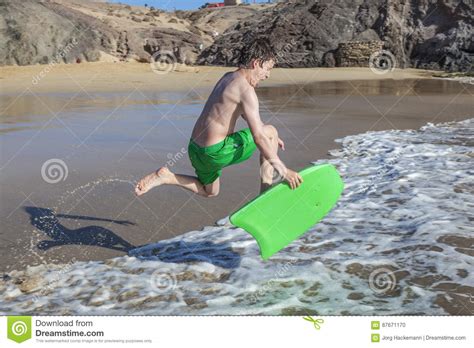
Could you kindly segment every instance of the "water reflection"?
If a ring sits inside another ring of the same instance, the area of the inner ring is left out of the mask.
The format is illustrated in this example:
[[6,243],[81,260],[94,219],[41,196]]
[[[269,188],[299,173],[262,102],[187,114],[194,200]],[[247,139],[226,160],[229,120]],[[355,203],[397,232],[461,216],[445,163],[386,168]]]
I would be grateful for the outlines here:
[[308,96],[329,95],[338,95],[343,96],[357,94],[361,94],[365,96],[388,95],[393,95],[397,96],[406,95],[426,95],[442,93],[443,94],[457,94],[461,92],[467,94],[469,89],[473,91],[473,86],[465,85],[455,82],[447,80],[429,79],[412,79],[398,80],[387,79],[383,80],[365,80],[343,81],[327,81],[310,83],[303,86],[299,85],[295,85],[272,87],[262,87],[258,89],[258,95],[267,98],[272,98],[287,97],[294,94],[302,98],[307,98]]

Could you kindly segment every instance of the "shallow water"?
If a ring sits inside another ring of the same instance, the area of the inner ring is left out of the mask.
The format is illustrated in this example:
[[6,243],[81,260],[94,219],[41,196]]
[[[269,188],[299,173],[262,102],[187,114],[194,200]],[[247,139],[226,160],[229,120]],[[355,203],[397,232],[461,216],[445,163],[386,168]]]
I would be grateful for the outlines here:
[[[188,137],[210,90],[203,89],[186,93],[159,93],[139,91],[124,93],[32,94],[0,96],[1,188],[0,218],[3,224],[0,233],[0,272],[22,270],[28,266],[46,264],[65,264],[73,261],[104,260],[123,255],[131,248],[170,238],[214,223],[257,195],[259,188],[259,157],[256,153],[249,161],[223,169],[220,194],[212,199],[195,196],[186,191],[172,187],[161,187],[136,200],[133,191],[134,182],[165,163],[177,173],[194,174],[186,153]],[[444,80],[379,80],[322,82],[304,85],[257,88],[261,115],[265,123],[275,124],[285,144],[286,151],[280,151],[280,157],[293,170],[302,170],[314,161],[331,158],[327,151],[338,146],[334,139],[373,130],[402,129],[417,129],[428,122],[460,120],[472,117],[472,86]],[[41,169],[49,160],[59,160],[49,165],[51,178],[46,181]],[[240,119],[236,129],[246,126]],[[51,223],[37,223],[35,219]]]
[[60,265],[46,264],[7,274],[0,283],[0,314],[105,314],[109,315],[152,314],[156,315],[231,314],[409,315],[474,315],[474,213],[474,117],[465,121],[441,124],[428,124],[419,130],[398,130],[369,132],[337,139],[342,148],[331,151],[332,158],[312,163],[332,163],[338,169],[345,183],[345,189],[335,208],[306,234],[266,262],[260,260],[257,243],[243,229],[232,227],[224,217],[217,226],[209,226],[200,231],[193,231],[172,239],[130,250],[128,256],[112,258],[104,261],[76,262]]

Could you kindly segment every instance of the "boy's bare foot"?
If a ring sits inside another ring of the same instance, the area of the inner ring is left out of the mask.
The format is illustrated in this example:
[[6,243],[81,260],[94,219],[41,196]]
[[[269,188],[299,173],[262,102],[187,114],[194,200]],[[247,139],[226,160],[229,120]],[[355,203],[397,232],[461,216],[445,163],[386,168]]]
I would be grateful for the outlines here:
[[173,174],[169,169],[165,166],[149,174],[140,180],[137,184],[135,188],[135,192],[137,196],[140,196],[147,192],[151,189],[155,187],[160,185],[169,183],[169,180]]

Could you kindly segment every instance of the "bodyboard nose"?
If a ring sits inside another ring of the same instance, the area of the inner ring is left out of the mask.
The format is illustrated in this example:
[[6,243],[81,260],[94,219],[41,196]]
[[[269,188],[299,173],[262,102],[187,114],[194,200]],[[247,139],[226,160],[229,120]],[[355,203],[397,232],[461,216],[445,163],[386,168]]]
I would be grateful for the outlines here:
[[330,163],[308,167],[299,172],[303,179],[302,183],[293,191],[285,181],[279,183],[247,203],[230,215],[230,222],[235,226],[242,228],[255,238],[259,246],[262,259],[266,260],[298,238],[328,214],[337,202],[344,188],[344,184],[336,168]]

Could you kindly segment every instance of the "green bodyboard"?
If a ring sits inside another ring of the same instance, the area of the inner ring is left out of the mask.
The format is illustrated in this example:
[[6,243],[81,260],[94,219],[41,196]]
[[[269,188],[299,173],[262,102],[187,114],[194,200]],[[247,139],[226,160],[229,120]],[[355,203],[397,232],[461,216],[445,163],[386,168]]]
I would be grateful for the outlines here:
[[299,172],[304,182],[293,191],[286,181],[282,181],[246,204],[230,215],[230,222],[235,226],[242,228],[255,238],[259,246],[262,259],[266,260],[274,254],[282,249],[299,237],[323,218],[334,206],[342,193],[344,184],[335,167],[330,164],[310,166]]

